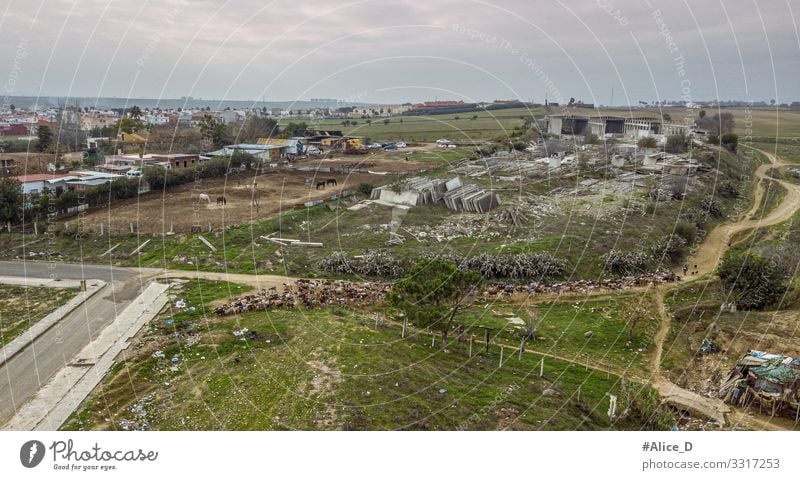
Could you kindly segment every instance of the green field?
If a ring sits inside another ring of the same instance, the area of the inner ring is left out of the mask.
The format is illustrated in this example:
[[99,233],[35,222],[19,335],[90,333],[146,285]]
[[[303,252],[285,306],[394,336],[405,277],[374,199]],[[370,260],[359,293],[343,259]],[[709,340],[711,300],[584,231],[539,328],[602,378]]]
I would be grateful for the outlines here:
[[[353,119],[358,125],[343,125],[342,119],[328,119],[315,121],[299,119],[283,119],[278,123],[284,125],[290,122],[307,121],[312,127],[322,129],[341,130],[346,134],[366,137],[373,141],[387,142],[391,141],[422,142],[432,142],[440,138],[471,144],[478,144],[489,139],[509,136],[515,127],[523,126],[523,119],[531,117],[540,118],[549,113],[560,113],[559,107],[533,107],[448,114],[417,116],[394,116],[389,118]],[[735,131],[745,140],[754,140],[800,138],[800,111],[761,107],[739,108],[706,109],[707,115],[729,112],[733,114],[736,121]],[[579,115],[657,116],[663,113],[671,115],[674,121],[678,121],[686,114],[696,115],[696,111],[679,108],[668,108],[660,109],[648,108],[624,109],[616,108],[582,109],[572,108],[569,112]]]
[[[514,128],[523,125],[523,117],[540,116],[545,113],[543,108],[530,109],[515,108],[507,109],[440,115],[420,116],[396,116],[385,119],[381,118],[363,119],[349,119],[358,123],[356,126],[342,124],[343,120],[335,119],[328,119],[310,123],[313,128],[339,130],[346,134],[366,137],[373,141],[433,142],[443,137],[455,142],[471,144],[479,144],[488,139],[509,135]],[[283,119],[279,124],[285,124],[291,121],[298,122],[303,119]],[[386,119],[389,124],[383,124]]]
[[[421,430],[489,430],[504,429],[591,430],[669,428],[673,420],[656,406],[658,401],[650,389],[631,382],[632,414],[611,424],[607,416],[608,394],[622,395],[620,377],[547,358],[543,377],[539,377],[540,355],[507,355],[501,369],[497,346],[469,357],[466,343],[453,342],[447,352],[430,346],[430,336],[413,334],[402,340],[397,323],[378,324],[366,314],[340,308],[310,311],[275,310],[219,319],[198,309],[192,315],[165,315],[154,321],[126,359],[117,363],[92,395],[66,423],[64,429],[235,430],[270,429]],[[236,286],[193,280],[175,295],[200,308],[199,298],[223,297]],[[232,331],[245,327],[252,333],[250,338],[237,338]],[[173,356],[179,359],[177,366],[170,363]]]

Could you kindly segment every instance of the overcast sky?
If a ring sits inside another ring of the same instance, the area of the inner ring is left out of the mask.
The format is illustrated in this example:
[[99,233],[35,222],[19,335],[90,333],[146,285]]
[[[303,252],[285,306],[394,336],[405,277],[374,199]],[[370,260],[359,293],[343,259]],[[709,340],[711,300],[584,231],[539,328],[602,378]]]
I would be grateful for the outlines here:
[[662,99],[724,99],[793,101],[800,99],[800,4],[795,0],[579,0],[512,0],[504,1],[436,0],[293,1],[241,0],[110,1],[92,0],[0,0],[0,80],[7,95],[175,98],[296,100],[320,97],[379,103],[441,99],[484,100],[513,99],[558,101],[574,97],[588,103],[609,104],[613,87],[615,105]]

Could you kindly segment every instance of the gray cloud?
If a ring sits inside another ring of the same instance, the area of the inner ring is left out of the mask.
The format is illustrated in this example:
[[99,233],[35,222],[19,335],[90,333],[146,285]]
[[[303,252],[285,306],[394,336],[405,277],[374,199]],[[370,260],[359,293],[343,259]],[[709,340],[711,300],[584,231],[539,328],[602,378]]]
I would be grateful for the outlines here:
[[[36,2],[12,0],[1,5],[0,75],[9,75],[21,39],[26,40],[26,54],[14,93],[37,95],[172,97],[187,95],[206,98],[256,99],[288,99],[318,97],[340,98],[367,90],[369,101],[393,102],[436,97],[474,99],[516,98],[544,100],[549,80],[562,95],[606,104],[613,86],[617,102],[679,98],[688,78],[693,99],[721,98],[794,100],[800,98],[800,46],[794,21],[800,10],[792,11],[790,1],[739,0],[647,2],[637,0],[475,1],[435,0],[420,2],[389,0],[353,1],[147,1],[143,2],[43,0]],[[672,34],[672,46],[667,43],[657,21]]]

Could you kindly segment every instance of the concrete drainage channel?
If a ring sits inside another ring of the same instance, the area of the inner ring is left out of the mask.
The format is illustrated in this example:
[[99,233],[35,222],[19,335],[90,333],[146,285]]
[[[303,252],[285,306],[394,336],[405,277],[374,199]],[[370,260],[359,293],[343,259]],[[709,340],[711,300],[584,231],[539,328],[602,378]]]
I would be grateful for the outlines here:
[[57,430],[80,404],[99,383],[120,352],[129,346],[128,340],[132,337],[166,305],[168,285],[153,282],[101,332],[99,336],[83,348],[68,365],[61,369],[50,382],[39,390],[34,397],[19,409],[11,420],[3,426],[3,430]]
[[[36,323],[27,330],[2,348],[2,356],[0,356],[0,366],[3,365],[52,327],[105,287],[107,283],[101,280],[86,280],[86,290],[80,292],[73,298]],[[76,280],[57,281],[46,279],[11,277],[0,277],[0,284],[28,286],[41,286],[55,288],[71,288],[80,286],[80,282]]]

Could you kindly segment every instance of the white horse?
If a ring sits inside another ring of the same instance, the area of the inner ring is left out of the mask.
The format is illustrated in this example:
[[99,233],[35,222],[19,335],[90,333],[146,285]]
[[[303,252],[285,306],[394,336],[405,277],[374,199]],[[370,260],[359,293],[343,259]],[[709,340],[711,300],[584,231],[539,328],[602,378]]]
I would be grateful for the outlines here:
[[198,201],[204,201],[208,203],[210,203],[210,198],[207,194],[203,193],[200,193],[198,197]]

